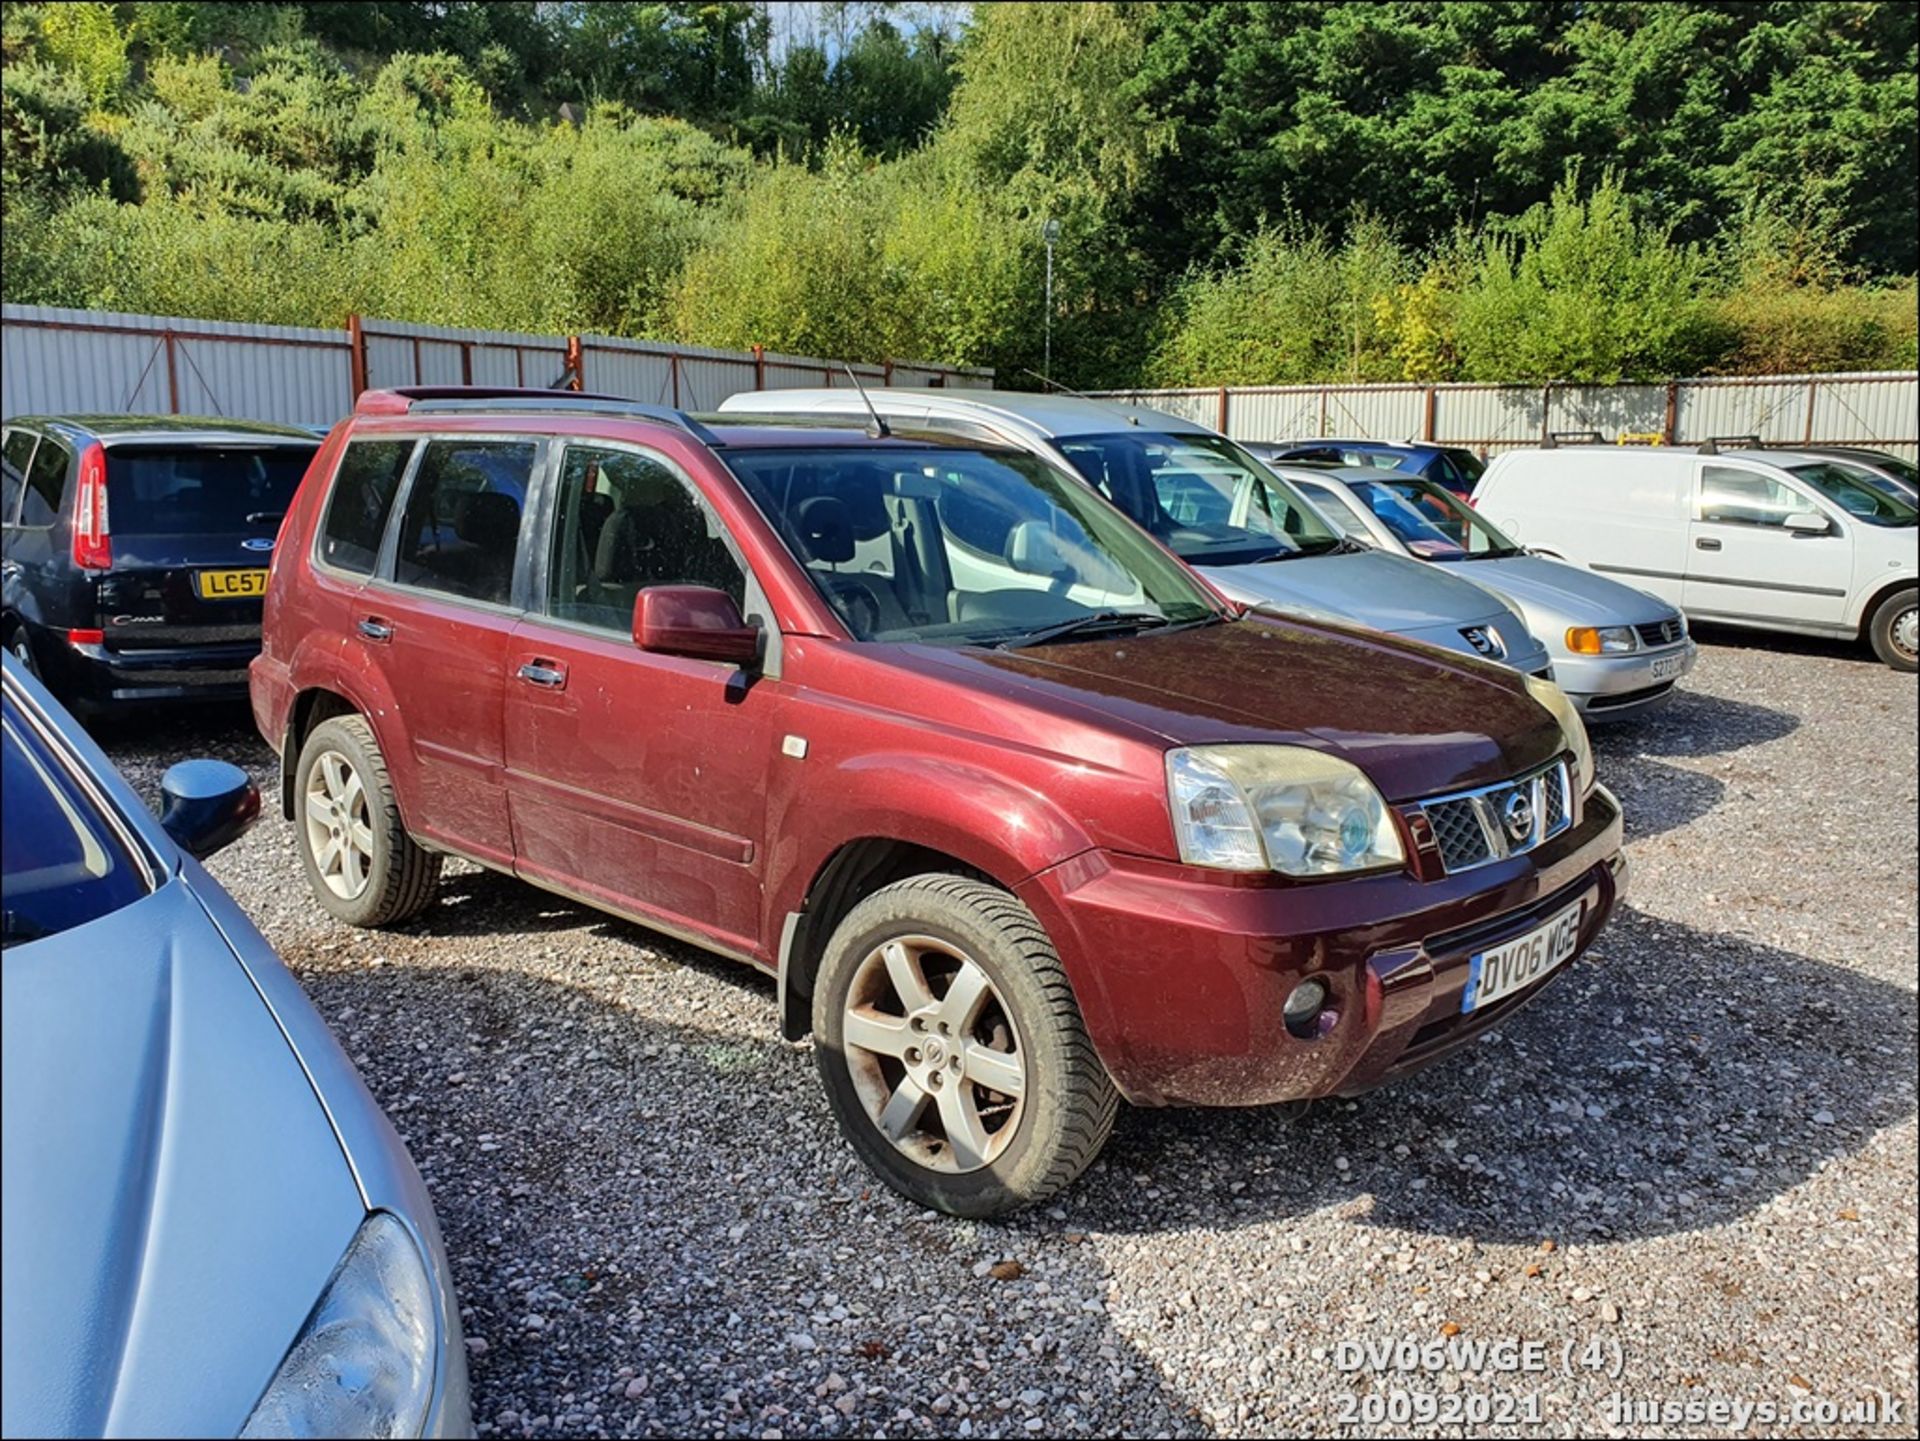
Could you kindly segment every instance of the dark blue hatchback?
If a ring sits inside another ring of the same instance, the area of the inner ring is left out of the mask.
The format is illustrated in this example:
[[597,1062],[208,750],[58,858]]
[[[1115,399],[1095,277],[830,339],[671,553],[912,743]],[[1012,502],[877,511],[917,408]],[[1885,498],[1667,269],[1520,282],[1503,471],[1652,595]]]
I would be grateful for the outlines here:
[[258,653],[262,600],[277,529],[320,442],[313,432],[292,427],[184,417],[80,416],[8,419],[0,443],[4,464],[0,542],[0,635],[6,648],[77,712],[97,712],[148,701],[244,698],[248,663]]
[[1466,500],[1485,469],[1485,461],[1467,449],[1433,442],[1398,442],[1358,439],[1325,438],[1278,442],[1243,442],[1246,448],[1267,461],[1314,462],[1347,466],[1365,466],[1427,479]]

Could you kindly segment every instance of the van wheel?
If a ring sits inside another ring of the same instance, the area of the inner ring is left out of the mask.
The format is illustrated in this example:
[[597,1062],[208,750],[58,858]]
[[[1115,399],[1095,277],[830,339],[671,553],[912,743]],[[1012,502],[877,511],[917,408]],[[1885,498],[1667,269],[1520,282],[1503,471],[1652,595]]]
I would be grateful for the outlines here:
[[1891,595],[1879,605],[1869,623],[1868,632],[1875,653],[1887,665],[1897,671],[1914,672],[1920,645],[1920,589],[1906,589]]
[[8,626],[5,638],[5,646],[22,668],[37,678],[42,678],[35,656],[30,635],[24,623],[17,621]]
[[886,1183],[918,1204],[962,1217],[990,1217],[1040,1201],[1070,1185],[1096,1157],[1114,1125],[1118,1096],[1088,1037],[1059,957],[1030,909],[1001,889],[966,877],[937,874],[912,877],[881,889],[855,906],[828,940],[814,992],[813,1018],[818,1064],[837,1121],[858,1154]]
[[361,716],[350,715],[331,718],[315,728],[302,748],[296,772],[294,821],[306,873],[322,906],[335,917],[357,927],[378,927],[406,920],[432,902],[440,876],[443,858],[417,845],[404,829],[385,762],[370,726]]

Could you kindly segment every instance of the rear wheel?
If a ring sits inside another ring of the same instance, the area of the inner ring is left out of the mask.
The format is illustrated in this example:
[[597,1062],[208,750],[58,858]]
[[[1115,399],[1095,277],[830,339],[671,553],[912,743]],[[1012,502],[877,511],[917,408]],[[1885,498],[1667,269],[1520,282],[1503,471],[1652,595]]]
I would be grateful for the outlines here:
[[964,1217],[990,1217],[1042,1200],[1071,1184],[1095,1158],[1111,1130],[1119,1099],[1086,1033],[1059,957],[1031,912],[1014,897],[991,885],[954,875],[924,875],[888,885],[853,908],[829,940],[813,995],[817,1062],[840,1128],[869,1167],[895,1189],[920,1204]]
[[416,844],[404,829],[386,765],[370,726],[360,715],[338,716],[317,726],[304,744],[296,770],[295,817],[297,836],[308,877],[323,908],[342,921],[360,927],[377,927],[405,920],[431,903],[440,877],[442,858]]
[[1920,655],[1920,589],[1906,589],[1890,596],[1877,607],[1869,623],[1869,638],[1878,657],[1889,667],[1901,672],[1914,672]]

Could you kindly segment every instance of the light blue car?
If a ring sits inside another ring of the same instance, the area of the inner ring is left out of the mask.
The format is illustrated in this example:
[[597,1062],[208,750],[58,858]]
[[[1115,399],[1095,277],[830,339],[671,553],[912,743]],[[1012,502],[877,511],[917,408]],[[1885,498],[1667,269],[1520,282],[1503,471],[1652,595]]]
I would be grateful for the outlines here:
[[463,1345],[445,1252],[424,1186],[403,1145],[306,996],[257,930],[197,860],[240,836],[259,812],[259,794],[242,770],[219,761],[184,761],[166,774],[164,819],[156,823],[92,741],[8,655],[0,685],[0,881],[4,1128],[0,1133],[1,1430],[8,1436],[431,1436],[472,1434]]

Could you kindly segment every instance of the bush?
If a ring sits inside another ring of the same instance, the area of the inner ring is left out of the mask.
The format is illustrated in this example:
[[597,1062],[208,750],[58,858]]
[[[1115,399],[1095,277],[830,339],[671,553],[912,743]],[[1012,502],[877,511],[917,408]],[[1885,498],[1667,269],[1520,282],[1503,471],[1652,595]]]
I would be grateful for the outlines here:
[[1711,303],[1707,312],[1721,342],[1711,368],[1715,373],[1766,374],[1914,369],[1920,362],[1920,323],[1915,316],[1920,297],[1913,279],[1883,286],[1834,288],[1745,286]]

